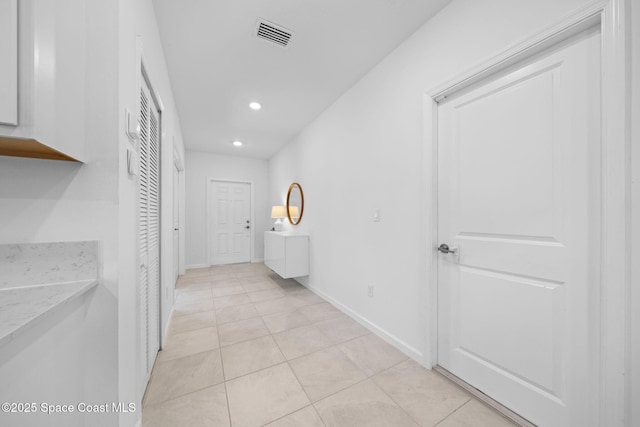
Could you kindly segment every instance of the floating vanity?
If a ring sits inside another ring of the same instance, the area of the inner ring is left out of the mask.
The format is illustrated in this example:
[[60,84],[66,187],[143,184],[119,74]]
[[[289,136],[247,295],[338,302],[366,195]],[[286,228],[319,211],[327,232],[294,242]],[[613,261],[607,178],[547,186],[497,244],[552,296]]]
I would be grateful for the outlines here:
[[265,252],[265,265],[284,278],[300,277],[309,275],[309,236],[304,234],[297,234],[282,232],[267,231],[264,236]]

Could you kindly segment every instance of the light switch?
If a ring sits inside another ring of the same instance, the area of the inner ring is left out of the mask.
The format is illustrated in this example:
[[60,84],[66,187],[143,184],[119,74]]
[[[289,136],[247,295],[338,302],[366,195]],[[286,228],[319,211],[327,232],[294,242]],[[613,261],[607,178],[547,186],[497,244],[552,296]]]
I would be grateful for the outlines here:
[[125,131],[130,140],[133,141],[139,140],[141,135],[141,129],[140,124],[136,117],[127,109],[125,109],[125,124],[126,128]]
[[373,221],[375,222],[379,222],[380,220],[380,209],[378,208],[374,208],[373,213]]
[[134,176],[138,175],[139,165],[138,157],[135,151],[131,149],[127,149],[127,167],[129,175]]

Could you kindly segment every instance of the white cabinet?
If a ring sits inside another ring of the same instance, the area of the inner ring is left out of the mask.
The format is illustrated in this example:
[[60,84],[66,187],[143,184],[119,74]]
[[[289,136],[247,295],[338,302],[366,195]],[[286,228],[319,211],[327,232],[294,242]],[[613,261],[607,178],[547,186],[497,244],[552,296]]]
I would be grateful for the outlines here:
[[17,98],[18,90],[18,39],[17,20],[18,16],[17,7],[17,0],[0,0],[0,123],[11,125],[16,125],[18,117],[18,102]]
[[[87,57],[87,26],[86,5],[84,0],[18,0],[17,5],[17,68],[19,76],[17,90],[17,120],[0,118],[0,155],[7,155],[84,161],[85,121],[85,109],[88,103],[86,95]],[[12,19],[3,15],[4,9],[11,9],[16,0],[0,0],[0,23]],[[12,85],[8,71],[0,71],[0,77],[8,89]],[[0,45],[4,70],[4,51],[10,43],[3,39]],[[8,110],[16,103],[7,100]],[[0,35],[4,36],[5,28],[0,28]],[[6,69],[11,70],[14,65],[8,65]]]
[[292,234],[288,233],[267,231],[264,236],[265,250],[265,264],[275,272],[284,278],[300,277],[309,275],[309,236],[301,234]]

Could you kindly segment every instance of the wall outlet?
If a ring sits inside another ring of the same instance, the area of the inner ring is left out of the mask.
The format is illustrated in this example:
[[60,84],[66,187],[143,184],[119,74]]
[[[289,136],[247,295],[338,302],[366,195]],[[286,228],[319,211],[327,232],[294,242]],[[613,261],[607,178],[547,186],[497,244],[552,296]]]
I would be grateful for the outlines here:
[[374,286],[372,285],[368,285],[368,296],[370,297],[374,297]]

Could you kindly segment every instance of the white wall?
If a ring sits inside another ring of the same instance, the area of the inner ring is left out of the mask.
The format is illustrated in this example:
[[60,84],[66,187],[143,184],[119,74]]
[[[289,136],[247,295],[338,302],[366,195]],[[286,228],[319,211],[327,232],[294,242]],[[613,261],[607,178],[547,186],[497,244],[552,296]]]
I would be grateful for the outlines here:
[[191,151],[187,151],[185,167],[186,173],[186,264],[187,268],[205,267],[210,265],[207,259],[206,212],[206,178],[246,181],[253,182],[254,220],[253,228],[254,234],[252,257],[252,261],[263,261],[264,245],[263,232],[271,228],[270,207],[267,200],[268,184],[267,161]]
[[[128,175],[126,164],[126,150],[134,147],[125,134],[124,108],[137,112],[139,108],[140,58],[141,53],[154,90],[160,97],[164,107],[161,117],[161,277],[162,286],[161,293],[162,303],[161,312],[162,332],[166,332],[174,296],[173,261],[173,184],[172,180],[174,142],[180,155],[184,158],[183,140],[168,73],[151,0],[119,0],[119,104],[118,109],[119,171],[119,268],[120,293],[119,310],[119,381],[121,401],[139,402],[141,389],[140,374],[140,325],[138,301],[139,290],[138,281],[139,267],[137,207],[137,178]],[[134,414],[120,414],[120,426],[133,426],[142,415],[138,412]]]
[[[425,174],[431,174],[423,162],[423,105],[425,93],[535,33],[539,32],[590,1],[586,0],[543,0],[534,2],[522,0],[455,0],[381,62],[304,130],[298,137],[269,160],[269,204],[284,200],[289,182],[300,181],[305,193],[305,214],[299,229],[311,235],[311,274],[304,282],[383,334],[406,352],[419,360],[424,360],[427,307],[425,259],[428,255],[425,227],[430,223],[425,214],[430,195],[423,185]],[[640,324],[639,270],[639,214],[634,215],[635,326]],[[635,352],[630,362],[636,370],[634,402],[640,401],[640,345],[638,330],[634,328]],[[637,112],[640,105],[636,87],[635,147],[638,151],[639,121]],[[372,222],[372,210],[377,207],[381,209],[381,222]],[[638,43],[639,14],[635,10],[634,35]],[[367,298],[367,284],[375,285],[375,298]],[[640,156],[635,153],[636,183],[640,170]],[[640,197],[635,184],[635,212],[639,212]],[[635,404],[636,424],[640,423],[639,405]],[[635,76],[640,76],[640,68],[635,57]]]

